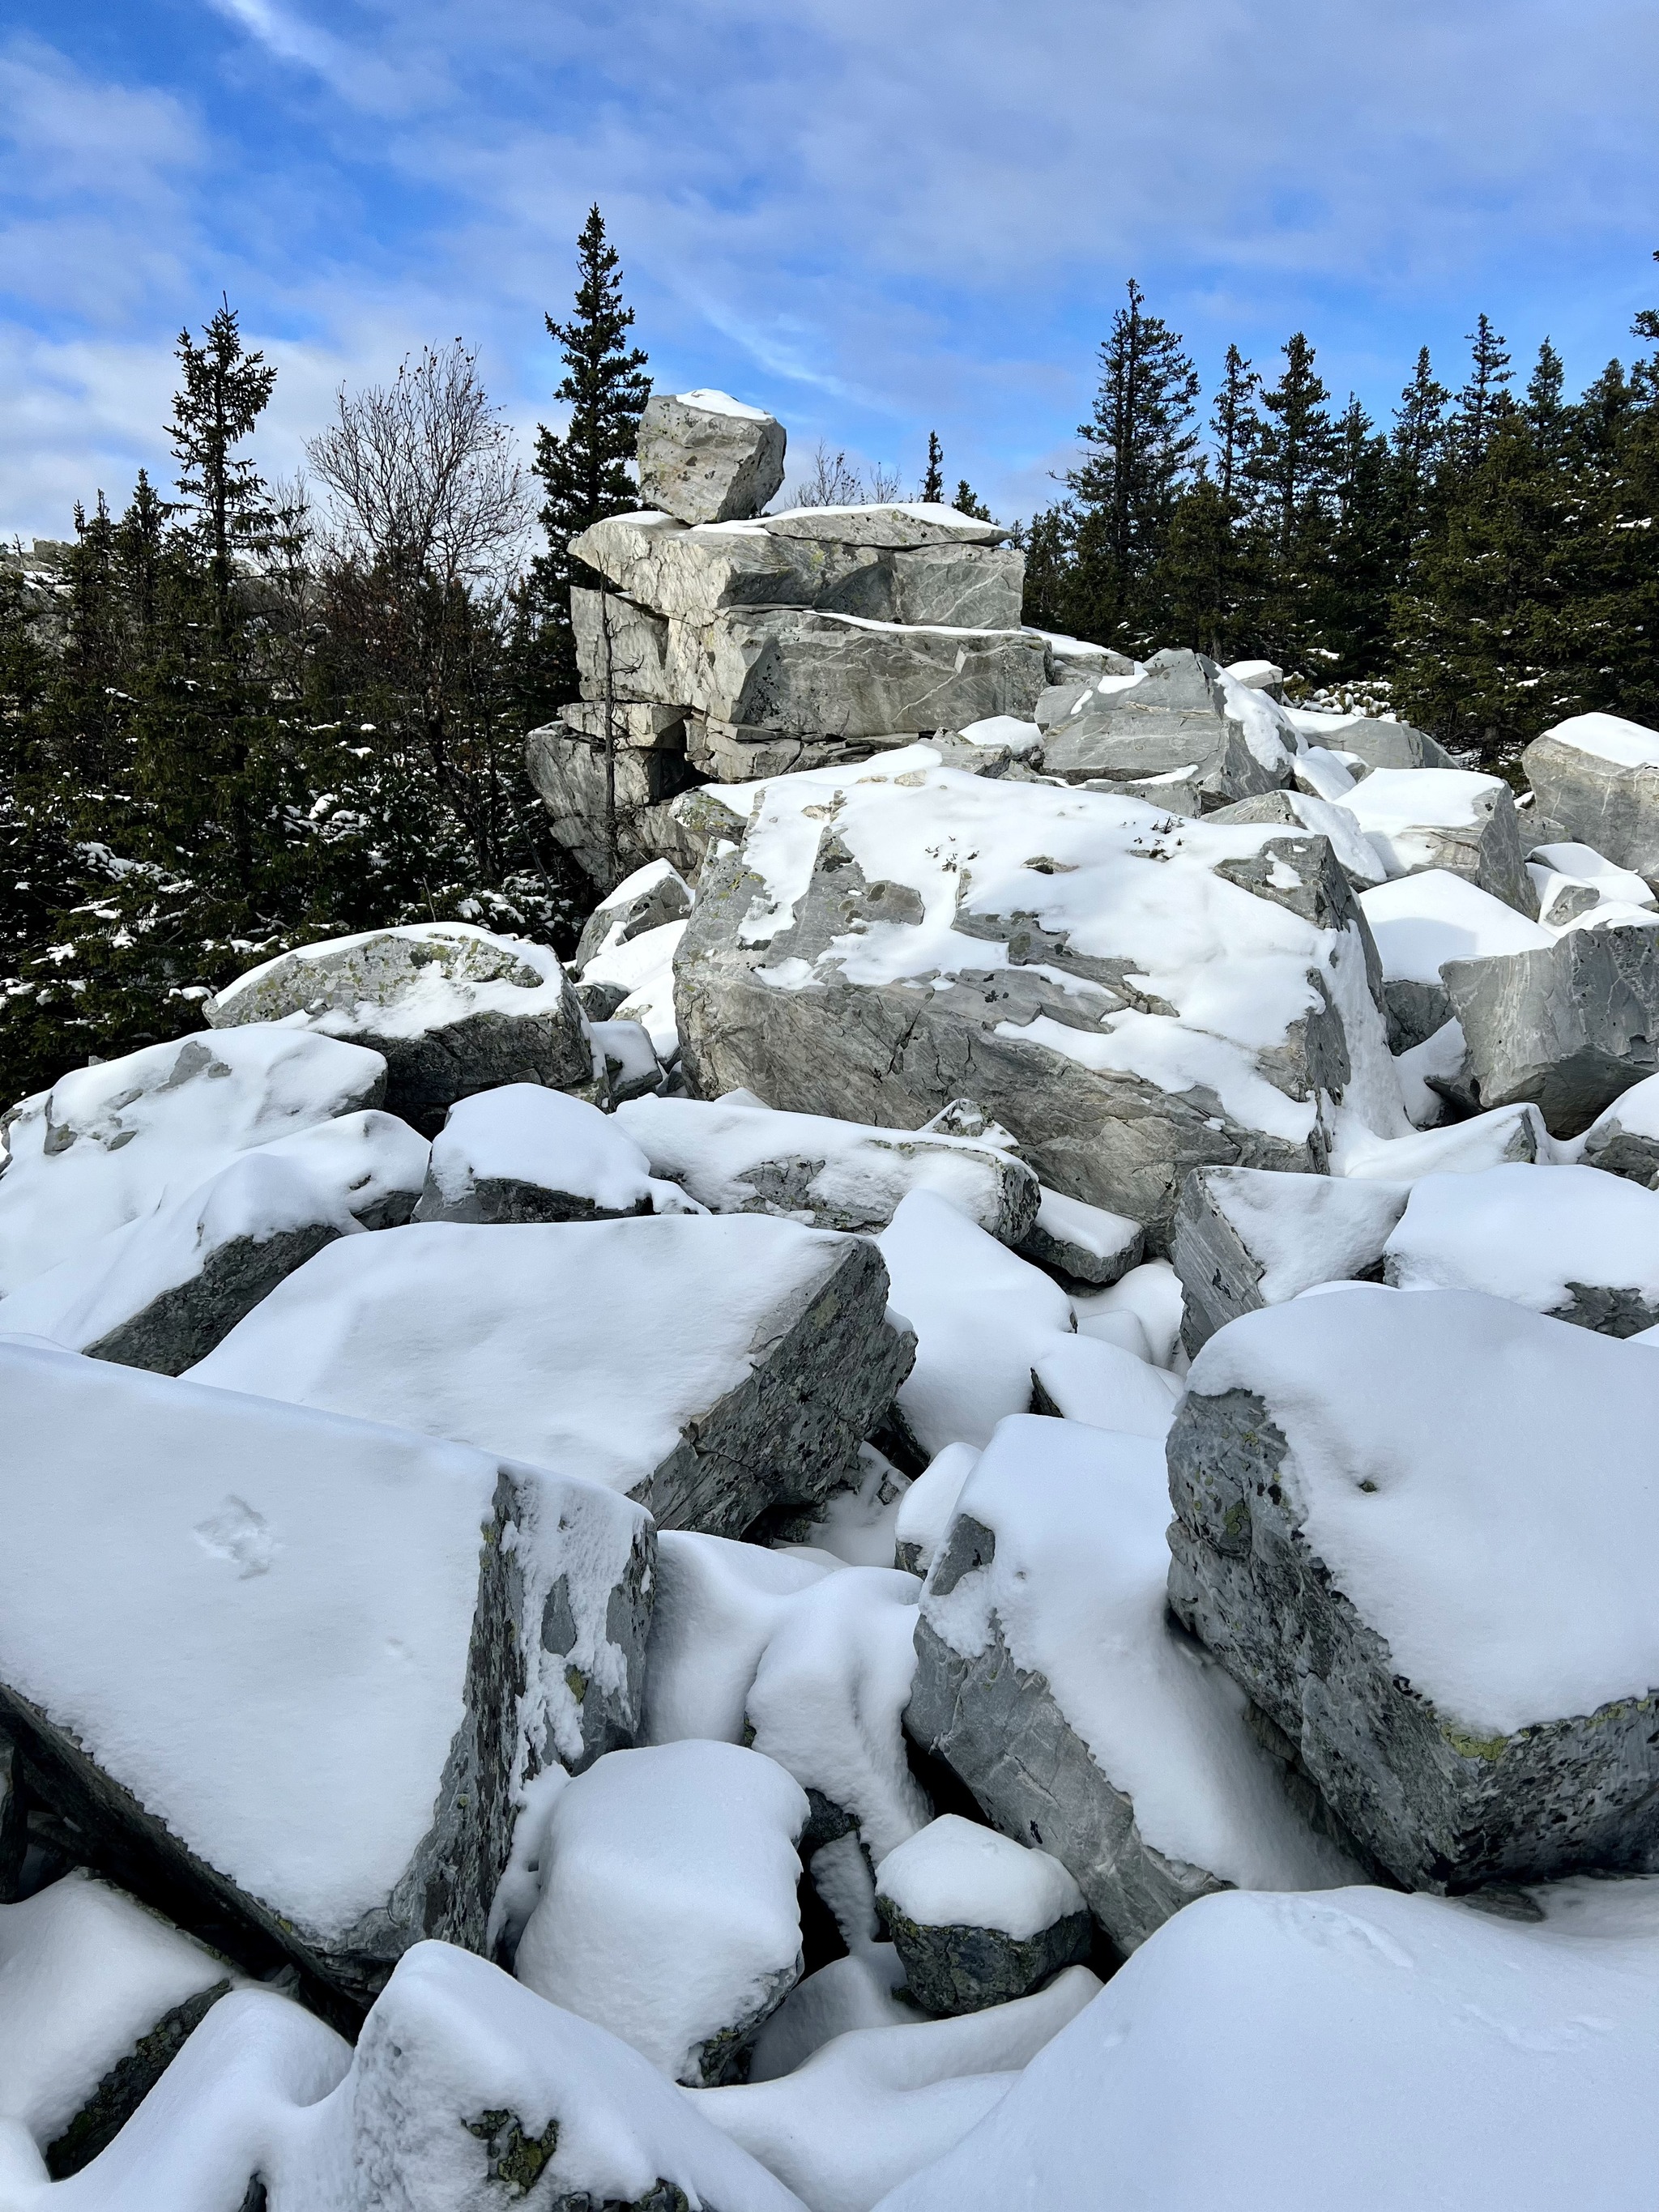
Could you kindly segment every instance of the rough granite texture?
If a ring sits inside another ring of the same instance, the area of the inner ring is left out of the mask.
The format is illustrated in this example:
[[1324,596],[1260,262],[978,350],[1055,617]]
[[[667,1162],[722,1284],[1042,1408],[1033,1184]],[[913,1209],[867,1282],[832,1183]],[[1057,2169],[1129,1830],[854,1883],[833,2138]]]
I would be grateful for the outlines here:
[[769,414],[732,414],[700,406],[694,398],[654,392],[647,401],[637,433],[636,458],[641,498],[647,504],[688,523],[722,521],[754,516],[770,501],[783,482],[787,436],[783,425]]
[[1536,1103],[1553,1136],[1580,1134],[1620,1093],[1659,1068],[1659,931],[1637,927],[1571,930],[1548,948],[1443,963],[1440,975],[1466,1040],[1468,1073],[1481,1110],[1526,1100]]
[[906,1917],[889,1899],[878,1895],[878,1906],[903,1966],[908,1990],[927,2010],[939,2015],[959,2015],[1024,1997],[1066,1966],[1087,1960],[1093,1945],[1093,1924],[1087,1911],[1064,1916],[1029,1939],[1016,1939],[999,1929],[964,1924],[921,1925]]
[[648,1195],[633,1206],[619,1210],[601,1207],[592,1199],[517,1177],[476,1177],[463,1197],[447,1199],[431,1173],[414,1212],[416,1221],[484,1224],[552,1223],[608,1219],[648,1214],[653,1210]]
[[1238,1389],[1214,1396],[1187,1395],[1167,1443],[1172,1504],[1170,1604],[1292,1744],[1315,1786],[1364,1848],[1406,1887],[1443,1892],[1550,1879],[1583,1868],[1649,1871],[1659,1850],[1659,1696],[1641,1695],[1508,1735],[1474,1737],[1397,1673],[1388,1644],[1358,1613],[1308,1542],[1280,1474],[1289,1448],[1261,1397]]

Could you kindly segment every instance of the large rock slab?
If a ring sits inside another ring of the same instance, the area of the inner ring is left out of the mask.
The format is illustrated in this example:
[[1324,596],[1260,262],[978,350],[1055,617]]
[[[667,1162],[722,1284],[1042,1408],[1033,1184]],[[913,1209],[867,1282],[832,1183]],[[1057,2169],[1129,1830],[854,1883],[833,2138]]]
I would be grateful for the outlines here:
[[1020,629],[969,630],[907,626],[788,607],[734,611],[700,622],[669,622],[665,697],[682,700],[715,722],[761,726],[789,735],[849,739],[932,729],[953,729],[995,715],[1028,717],[1046,683],[1046,653],[1040,636]]
[[1487,1109],[1522,1101],[1535,1102],[1553,1136],[1580,1134],[1620,1094],[1659,1068],[1659,933],[1647,927],[1567,929],[1548,948],[1442,963],[1442,980],[1466,1042],[1468,1074],[1476,1102]]
[[1512,795],[1502,778],[1461,770],[1378,770],[1366,777],[1340,801],[1375,846],[1391,878],[1432,869],[1461,875],[1529,919],[1536,910],[1522,860],[1520,830]]
[[606,518],[570,541],[572,555],[605,574],[629,599],[660,615],[702,622],[733,608],[794,605],[888,623],[938,624],[976,629],[1015,629],[1020,626],[1025,556],[1019,550],[959,540],[902,549],[781,534],[760,523],[686,527],[669,515],[647,513]]
[[1248,1169],[1209,1167],[1194,1170],[1184,1186],[1172,1255],[1185,1296],[1182,1341],[1194,1353],[1214,1333],[1243,1313],[1284,1302],[1319,1284],[1381,1273],[1387,1241],[1405,1209],[1410,1186],[1376,1179],[1273,1174]]
[[307,1029],[382,1053],[387,1066],[386,1104],[430,1136],[441,1126],[444,1109],[458,1099],[502,1083],[529,1080],[559,1089],[588,1082],[593,1074],[592,1049],[574,989],[553,952],[525,940],[500,937],[465,922],[411,925],[313,944],[279,956],[240,976],[204,1006],[213,1029],[301,1019]]
[[957,1097],[970,1097],[1009,1131],[1047,1187],[1146,1224],[1156,1243],[1168,1238],[1183,1176],[1208,1162],[1306,1169],[1323,1164],[1339,1111],[1382,1134],[1407,1128],[1369,974],[1370,948],[1351,890],[1325,840],[1254,826],[1179,823],[1135,799],[980,779],[930,763],[920,746],[854,770],[770,782],[755,796],[741,849],[711,863],[676,962],[676,997],[688,1084],[705,1098],[744,1087],[785,1109],[914,1127]]
[[952,1768],[997,1827],[1056,1856],[1078,1882],[1096,1918],[1125,1952],[1194,1898],[1224,1887],[1316,1889],[1353,1879],[1355,1863],[1292,1800],[1299,1779],[1252,1735],[1244,1695],[1169,1619],[1164,1606],[1168,1498],[1159,1445],[1062,1421],[1018,1416],[1005,1422],[964,1482],[947,1539],[928,1572],[916,1635],[918,1668],[906,1724],[919,1742]]
[[1521,757],[1528,781],[1537,795],[1539,814],[1557,825],[1563,837],[1590,847],[1615,863],[1650,880],[1659,874],[1659,733],[1615,714],[1592,713],[1570,718],[1534,740]]
[[386,1086],[386,1060],[375,1052],[292,1029],[249,1028],[217,1036],[204,1033],[79,1069],[0,1116],[7,1163],[0,1183],[0,1294],[90,1249],[101,1237],[194,1188],[241,1152],[379,1103]]
[[1076,784],[1097,779],[1144,789],[1149,781],[1188,776],[1193,808],[1221,805],[1286,783],[1296,738],[1281,709],[1265,695],[1238,684],[1208,659],[1187,650],[1168,649],[1155,655],[1142,673],[1129,678],[1107,675],[1081,687],[1068,708],[1056,714],[1063,702],[1052,702],[1042,750],[1045,770]]
[[113,1871],[181,1918],[224,1921],[274,1943],[349,2006],[367,2004],[409,1943],[434,1933],[479,1949],[511,1842],[516,1792],[549,1760],[580,1765],[630,1735],[637,1720],[653,1534],[646,1515],[606,1490],[460,1445],[13,1342],[0,1342],[9,1434],[6,1544],[0,1547],[0,1722],[22,1748],[33,1789],[93,1836]]
[[1463,875],[1437,868],[1415,872],[1359,892],[1359,901],[1381,957],[1390,1049],[1400,1054],[1420,1045],[1454,1018],[1452,1005],[1439,973],[1447,960],[1480,960],[1520,951],[1548,950],[1551,933]]
[[623,876],[656,860],[665,860],[678,869],[695,872],[702,855],[702,842],[683,828],[671,803],[696,784],[697,774],[684,754],[617,744],[607,759],[605,744],[560,721],[538,726],[526,735],[526,771],[548,811],[551,832],[595,884],[608,890]]
[[532,1085],[510,1085],[458,1103],[432,1147],[427,1184],[415,1212],[416,1220],[495,1224],[568,1221],[635,1216],[653,1211],[649,1162],[612,1117],[586,1102]]
[[914,1189],[932,1189],[1001,1243],[1017,1246],[1030,1231],[1038,1210],[1038,1186],[1033,1170],[996,1145],[923,1129],[910,1133],[818,1115],[776,1112],[741,1097],[709,1101],[651,1097],[619,1107],[615,1121],[647,1157],[652,1174],[672,1180],[712,1212],[772,1213],[825,1229],[868,1232],[885,1228],[901,1201]]
[[776,418],[717,391],[702,389],[680,395],[653,393],[647,403],[637,433],[636,459],[641,494],[647,503],[688,524],[716,522],[756,515],[776,493],[783,482],[787,433]]
[[1293,1744],[1314,1783],[1352,1831],[1402,1883],[1441,1890],[1542,1878],[1580,1868],[1644,1869],[1659,1849],[1659,1644],[1645,1565],[1659,1514],[1646,1469],[1659,1397],[1659,1363],[1632,1348],[1476,1293],[1358,1287],[1247,1316],[1212,1340],[1195,1361],[1170,1442],[1171,1606]]
[[811,1506],[857,1478],[859,1443],[879,1419],[911,1362],[913,1340],[886,1323],[887,1273],[873,1244],[777,1220],[680,1215],[644,1219],[485,1226],[444,1222],[417,1224],[328,1248],[277,1289],[195,1371],[198,1379],[457,1438],[579,1476],[639,1499],[661,1524],[739,1535],[768,1508]]
[[541,1856],[542,1893],[519,1944],[514,1972],[529,1989],[627,2041],[670,2080],[696,2088],[743,2077],[748,2049],[766,2018],[800,1976],[803,1957],[797,1892],[801,1873],[795,1845],[809,1818],[807,1795],[781,1766],[758,1752],[723,1742],[686,1741],[611,1753],[556,1796]]
[[1450,754],[1432,738],[1406,723],[1364,716],[1349,716],[1292,708],[1288,710],[1291,721],[1308,740],[1334,753],[1350,755],[1371,769],[1452,769],[1457,765]]
[[[965,514],[957,508],[935,502],[901,501],[793,508],[757,518],[759,528],[785,538],[902,550],[932,545],[995,544],[1012,536],[1006,526]],[[1102,649],[1079,645],[1079,652],[1092,655]]]

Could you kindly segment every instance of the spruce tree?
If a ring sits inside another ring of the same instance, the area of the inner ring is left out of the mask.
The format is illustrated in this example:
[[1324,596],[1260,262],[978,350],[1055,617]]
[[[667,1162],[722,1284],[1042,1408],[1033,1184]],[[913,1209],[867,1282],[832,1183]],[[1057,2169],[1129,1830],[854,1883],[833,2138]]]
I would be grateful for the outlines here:
[[205,327],[199,344],[183,329],[174,347],[182,377],[167,431],[180,471],[177,487],[195,512],[207,555],[215,634],[221,654],[230,652],[234,635],[234,589],[237,554],[262,549],[270,526],[264,486],[251,459],[234,451],[251,434],[270,398],[276,373],[260,353],[244,349],[235,311],[225,301]]
[[1436,474],[1445,446],[1445,412],[1452,395],[1433,376],[1429,348],[1419,349],[1412,380],[1402,391],[1400,405],[1395,410],[1391,435],[1396,525],[1403,559],[1428,530]]
[[598,204],[593,204],[577,241],[578,277],[573,315],[566,323],[544,316],[548,335],[559,349],[565,369],[553,397],[571,410],[562,434],[539,426],[532,466],[545,492],[540,516],[547,549],[532,564],[520,604],[520,688],[526,721],[540,720],[577,694],[577,674],[568,603],[570,584],[597,581],[569,559],[568,540],[598,520],[638,506],[637,489],[629,469],[635,451],[639,424],[650,393],[647,353],[625,341],[635,318],[623,299],[621,265]]
[[1261,419],[1255,403],[1261,380],[1237,346],[1230,343],[1224,362],[1223,380],[1216,397],[1210,425],[1213,441],[1215,487],[1225,501],[1243,501],[1246,485],[1246,470],[1260,433]]
[[955,510],[976,520],[990,521],[994,520],[990,510],[975,495],[966,478],[960,480],[951,505]]
[[1468,334],[1473,348],[1469,379],[1456,398],[1450,430],[1453,448],[1458,465],[1466,472],[1477,469],[1484,459],[1498,422],[1512,411],[1514,404],[1507,388],[1511,380],[1510,357],[1504,337],[1495,331],[1484,312],[1478,316],[1476,332]]
[[943,503],[945,487],[942,464],[942,447],[936,432],[930,429],[928,435],[926,469],[917,496],[922,501],[931,503]]
[[1541,453],[1552,459],[1561,454],[1566,443],[1571,414],[1565,402],[1565,363],[1547,337],[1541,342],[1537,361],[1528,385],[1524,411],[1526,419]]
[[1334,651],[1321,642],[1334,492],[1340,445],[1326,403],[1329,395],[1316,371],[1314,349],[1298,331],[1282,348],[1285,367],[1277,382],[1261,393],[1264,418],[1246,471],[1259,498],[1267,551],[1261,624],[1263,650],[1289,667],[1304,666],[1312,654]]

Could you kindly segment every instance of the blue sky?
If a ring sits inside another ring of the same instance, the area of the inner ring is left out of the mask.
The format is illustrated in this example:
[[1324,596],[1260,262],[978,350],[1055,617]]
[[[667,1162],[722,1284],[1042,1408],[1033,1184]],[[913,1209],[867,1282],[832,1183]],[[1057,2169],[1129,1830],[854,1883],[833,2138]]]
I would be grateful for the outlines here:
[[1387,413],[1421,343],[1455,384],[1476,310],[1490,313],[1523,362],[1547,331],[1579,383],[1620,352],[1633,311],[1659,296],[1659,13],[1650,0],[0,0],[0,529],[61,535],[75,495],[124,497],[141,460],[163,477],[171,339],[228,295],[281,373],[263,457],[291,468],[340,384],[386,376],[409,347],[459,335],[477,348],[491,389],[527,434],[547,415],[556,364],[540,315],[568,310],[574,237],[591,199],[605,210],[659,385],[720,385],[781,415],[800,454],[819,439],[916,475],[927,428],[1001,514],[1027,513],[1050,495],[1093,386],[1093,351],[1129,275],[1186,337],[1208,386],[1230,337],[1262,364],[1304,326],[1333,390]]

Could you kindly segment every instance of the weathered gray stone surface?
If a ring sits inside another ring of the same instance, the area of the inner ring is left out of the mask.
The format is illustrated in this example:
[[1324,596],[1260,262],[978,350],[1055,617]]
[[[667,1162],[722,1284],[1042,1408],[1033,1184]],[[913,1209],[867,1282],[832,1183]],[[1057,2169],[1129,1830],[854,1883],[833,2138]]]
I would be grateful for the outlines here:
[[[1654,1671],[1644,1656],[1607,1657],[1607,1622],[1632,1621],[1627,1516],[1600,1502],[1621,1474],[1644,1401],[1659,1415],[1659,1376],[1627,1349],[1498,1299],[1458,1292],[1404,1294],[1379,1288],[1303,1301],[1242,1318],[1200,1353],[1168,1442],[1171,1607],[1285,1735],[1335,1814],[1395,1877],[1410,1887],[1443,1890],[1549,1878],[1586,1866],[1645,1871],[1659,1852],[1659,1744]],[[1498,1491],[1484,1453],[1502,1452],[1504,1511],[1493,1511]],[[1576,1467],[1589,1491],[1560,1492],[1560,1465]],[[1372,1617],[1381,1609],[1400,1624],[1393,1646]],[[1599,1695],[1594,1687],[1627,1668],[1632,1678]],[[1551,1688],[1561,1674],[1585,1676],[1585,1687]]]
[[618,885],[594,910],[585,925],[569,966],[576,975],[604,948],[623,945],[651,929],[686,918],[694,902],[690,888],[683,877],[666,862],[652,863]]
[[1077,1280],[1104,1287],[1115,1282],[1144,1257],[1145,1231],[1137,1221],[1042,1188],[1036,1215],[1016,1246],[1023,1256]]
[[966,629],[1010,629],[1020,626],[1025,556],[1017,550],[958,541],[900,548],[779,534],[763,526],[686,529],[665,515],[608,517],[571,541],[573,555],[605,574],[628,598],[660,615],[702,622],[732,609],[792,605],[890,623],[951,625]]
[[1587,844],[1612,861],[1649,878],[1659,878],[1659,736],[1617,717],[1598,715],[1577,718],[1565,728],[1591,723],[1613,726],[1610,735],[1625,739],[1602,752],[1547,732],[1528,745],[1521,759],[1529,782],[1537,797],[1538,812],[1561,838]]
[[1659,1083],[1650,1077],[1624,1093],[1594,1121],[1584,1135],[1582,1157],[1585,1163],[1638,1183],[1650,1189],[1659,1188]]
[[1468,1074],[1482,1109],[1529,1099],[1538,1104],[1553,1136],[1579,1134],[1621,1093],[1659,1068],[1659,932],[1639,926],[1568,931],[1550,948],[1443,964],[1441,978],[1467,1042]]
[[572,586],[571,615],[581,693],[589,702],[633,702],[648,705],[684,707],[693,702],[672,688],[668,660],[669,638],[666,620],[617,593]]
[[958,2015],[1022,1998],[1064,1966],[1087,1960],[1094,1941],[1091,1916],[1085,1911],[1068,1915],[1032,1937],[1019,1941],[995,1929],[965,1925],[926,1926],[907,1918],[890,1899],[878,1898],[883,1917],[905,1970],[907,1986],[921,2004],[936,2015]]
[[1536,901],[1522,861],[1520,827],[1510,791],[1498,778],[1466,772],[1378,770],[1361,781],[1341,803],[1377,846],[1393,877],[1439,869],[1464,877],[1529,919],[1535,915]]
[[[595,884],[607,890],[623,875],[653,860],[667,859],[679,870],[694,873],[702,859],[702,842],[683,827],[670,802],[695,786],[698,775],[684,754],[617,747],[609,778],[604,744],[573,730],[562,721],[538,727],[526,737],[526,764],[531,778],[549,811],[550,830]],[[615,811],[615,854],[612,857],[609,823],[613,785]]]
[[671,622],[664,697],[683,699],[713,721],[766,727],[787,735],[846,739],[932,729],[953,729],[999,714],[1028,717],[1046,682],[1046,651],[1037,634],[1017,629],[966,632],[875,624],[796,609],[762,609],[724,614],[704,623]]
[[[648,1517],[617,1495],[455,1444],[15,1343],[0,1346],[10,1437],[8,1540],[0,1549],[0,1722],[23,1752],[33,1791],[96,1839],[100,1856],[147,1899],[188,1923],[210,1920],[278,1948],[349,2006],[367,2004],[408,1944],[430,1933],[481,1949],[516,1814],[513,1792],[547,1758],[580,1765],[631,1735],[638,1717],[653,1539]],[[64,1524],[99,1528],[100,1542],[64,1549]],[[89,1671],[87,1649],[109,1651],[112,1664]]]
[[686,748],[685,719],[683,708],[614,697],[608,708],[602,700],[576,700],[560,708],[558,719],[569,729],[595,744],[605,744],[608,732],[616,745],[682,753]]
[[787,441],[783,425],[764,411],[737,407],[720,393],[696,392],[683,395],[652,394],[639,425],[636,456],[641,495],[647,505],[687,523],[716,522],[756,515],[776,493],[783,480]]
[[1140,682],[1106,692],[1085,687],[1071,709],[1057,718],[1052,702],[1042,753],[1046,772],[1077,783],[1103,780],[1120,787],[1132,784],[1142,796],[1152,797],[1145,780],[1193,769],[1192,791],[1203,801],[1220,805],[1275,787],[1285,781],[1285,771],[1267,768],[1250,750],[1242,726],[1227,714],[1219,672],[1214,664],[1189,651],[1170,649],[1155,655]]
[[790,735],[775,730],[735,726],[695,714],[687,718],[688,757],[692,768],[712,781],[725,783],[746,781],[866,758],[874,748],[869,739],[848,741]]
[[761,528],[780,538],[905,550],[930,545],[996,544],[1011,535],[1006,526],[968,517],[952,507],[919,502],[897,502],[838,507],[803,507],[757,518]]
[[1407,1205],[1407,1187],[1363,1178],[1266,1174],[1246,1168],[1210,1167],[1193,1171],[1183,1188],[1171,1255],[1186,1297],[1182,1338],[1191,1353],[1238,1315],[1291,1298],[1317,1283],[1381,1274],[1384,1245]]
[[1364,717],[1321,734],[1316,740],[1334,751],[1352,753],[1373,769],[1453,769],[1458,764],[1437,740],[1407,724]]

